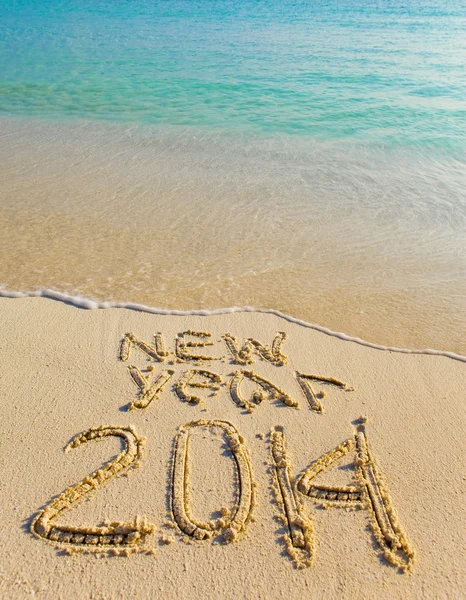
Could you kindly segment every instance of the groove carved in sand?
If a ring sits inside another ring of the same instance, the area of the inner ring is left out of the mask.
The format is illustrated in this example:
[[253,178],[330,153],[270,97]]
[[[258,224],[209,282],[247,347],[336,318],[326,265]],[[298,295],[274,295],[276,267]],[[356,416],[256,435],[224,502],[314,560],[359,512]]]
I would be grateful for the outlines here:
[[[236,429],[231,423],[221,420],[197,420],[184,425],[180,428],[175,440],[175,450],[172,475],[171,509],[175,521],[182,532],[191,537],[198,540],[208,539],[223,532],[225,541],[230,542],[235,540],[240,532],[245,528],[249,520],[254,500],[254,487],[250,460],[243,440]],[[236,467],[238,477],[237,504],[230,514],[225,516],[221,523],[214,521],[204,523],[198,521],[192,516],[189,495],[189,463],[189,439],[191,431],[196,428],[220,429],[230,447]]]
[[284,366],[287,362],[287,357],[282,352],[282,345],[287,337],[285,332],[277,332],[271,346],[267,346],[253,338],[248,338],[245,342],[242,347],[239,347],[237,340],[232,334],[226,333],[223,337],[227,347],[233,358],[233,363],[245,365],[254,363],[253,354],[254,352],[264,360],[269,362],[277,366]]
[[314,375],[309,375],[296,372],[295,375],[308,402],[311,410],[318,413],[323,413],[323,406],[320,401],[319,396],[322,398],[324,394],[316,394],[311,384],[312,381],[333,385],[348,391],[354,391],[354,388],[350,387],[346,384],[336,379],[329,377],[322,377]]
[[[136,408],[141,409],[146,408],[153,400],[157,398],[159,394],[163,389],[166,383],[170,380],[174,373],[174,370],[163,370],[155,379],[152,383],[141,372],[136,366],[130,365],[128,369],[132,379],[139,389],[140,391],[140,396],[129,404],[129,410]],[[149,368],[150,372],[154,368]]]
[[[211,337],[211,333],[188,330],[178,334],[175,341],[175,353],[179,360],[184,361],[207,361],[218,360],[218,358],[208,355],[191,353],[191,351],[197,348],[203,348],[213,346],[213,342],[210,341]],[[200,341],[193,341],[186,338],[196,338]]]
[[[250,413],[261,403],[267,398],[279,400],[287,406],[298,408],[299,406],[298,402],[292,398],[276,385],[254,373],[253,371],[236,371],[233,375],[230,384],[230,390],[231,396],[235,403]],[[254,391],[250,400],[246,399],[241,392],[241,385],[245,377],[256,384],[261,388]]]
[[[297,480],[297,489],[303,494],[324,505],[346,508],[357,507],[369,510],[371,526],[375,537],[386,559],[394,565],[404,571],[412,569],[414,553],[398,521],[387,487],[370,451],[367,440],[365,427],[362,422],[356,428],[354,439],[349,439],[324,455],[309,467]],[[354,463],[356,474],[356,483],[351,486],[333,486],[315,485],[312,480],[322,472],[353,450],[355,450],[356,456]]]
[[314,539],[312,523],[305,515],[299,498],[291,481],[290,474],[290,465],[285,448],[283,429],[277,426],[271,431],[271,452],[274,464],[278,487],[275,491],[278,504],[282,507],[286,524],[288,529],[288,535],[284,538],[288,552],[298,568],[303,568],[311,565],[314,554]]
[[[217,394],[220,389],[222,381],[221,377],[217,374],[207,370],[201,369],[190,369],[184,373],[176,383],[174,387],[177,395],[181,400],[194,404],[199,404],[201,401],[201,397],[191,393],[186,388],[205,389],[211,390],[213,397]],[[192,380],[196,377],[200,377],[201,381]]]
[[134,333],[126,333],[123,338],[120,344],[120,351],[119,356],[121,361],[126,361],[129,359],[131,351],[131,347],[135,347],[144,353],[151,359],[162,363],[169,354],[166,350],[163,336],[159,331],[154,334],[154,347],[136,337]]
[[154,530],[154,526],[147,522],[145,517],[136,516],[133,522],[110,522],[101,526],[70,526],[55,524],[55,519],[64,512],[72,508],[74,504],[83,499],[113,477],[120,476],[129,469],[138,467],[143,455],[143,439],[138,436],[132,427],[119,427],[108,426],[89,429],[74,438],[65,448],[65,453],[92,440],[98,440],[110,436],[120,438],[124,443],[124,448],[117,457],[78,483],[69,487],[55,499],[48,503],[31,524],[31,531],[37,537],[65,549],[101,552],[112,550],[116,553],[120,550],[124,553],[140,549],[145,540]]

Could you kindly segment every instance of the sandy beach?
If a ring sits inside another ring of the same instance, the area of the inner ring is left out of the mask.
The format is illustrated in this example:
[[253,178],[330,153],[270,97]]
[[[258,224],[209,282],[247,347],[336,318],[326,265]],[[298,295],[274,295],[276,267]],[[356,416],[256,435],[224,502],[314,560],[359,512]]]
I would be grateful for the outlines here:
[[0,298],[1,485],[2,551],[0,573],[0,592],[3,597],[82,598],[173,597],[246,598],[457,598],[465,585],[463,476],[465,359],[385,350],[350,341],[276,315],[242,312],[206,316],[153,314],[122,308],[88,310],[47,298]]
[[70,1],[5,0],[0,3],[0,333],[0,599],[351,600],[454,600],[466,597],[465,540],[466,360],[465,1],[270,0]]

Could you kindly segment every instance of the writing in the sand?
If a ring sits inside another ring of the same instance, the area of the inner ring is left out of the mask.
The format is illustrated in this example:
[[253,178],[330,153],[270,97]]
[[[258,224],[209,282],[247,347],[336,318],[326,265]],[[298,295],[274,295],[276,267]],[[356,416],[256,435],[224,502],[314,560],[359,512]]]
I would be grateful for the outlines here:
[[[360,509],[366,511],[375,542],[385,559],[403,571],[412,569],[414,553],[398,521],[385,480],[369,446],[365,417],[356,422],[351,436],[316,460],[309,455],[309,467],[293,476],[294,467],[287,452],[283,427],[275,425],[268,436],[258,435],[268,446],[270,458],[268,472],[275,502],[280,514],[275,516],[284,526],[286,533],[280,538],[297,568],[311,566],[316,552],[316,537],[312,516],[312,502],[327,508]],[[137,396],[130,403],[130,409],[144,409],[157,399],[168,382],[173,379],[175,395],[182,401],[196,404],[217,393],[226,382],[230,400],[249,413],[268,398],[298,409],[299,401],[272,381],[251,370],[257,361],[265,361],[281,369],[288,362],[283,347],[287,335],[277,332],[269,344],[249,337],[241,343],[230,333],[224,335],[215,349],[211,333],[189,330],[176,334],[172,351],[167,350],[163,333],[155,333],[149,342],[131,333],[124,334],[119,347],[119,359],[128,364],[128,373],[137,387]],[[226,544],[247,540],[245,533],[253,521],[257,498],[251,458],[247,441],[230,421],[200,419],[183,424],[175,434],[174,451],[169,477],[169,517],[161,526],[193,543],[204,544],[213,537]],[[128,556],[134,552],[155,554],[154,537],[158,528],[145,516],[137,515],[130,521],[108,521],[95,525],[70,525],[57,522],[61,516],[82,500],[91,498],[97,489],[114,478],[128,475],[143,464],[145,439],[132,426],[98,426],[76,435],[65,448],[65,453],[89,442],[113,437],[121,440],[123,448],[118,456],[50,500],[32,521],[31,530],[35,536],[70,553],[81,552],[107,553]],[[219,507],[218,516],[205,521],[195,519],[190,480],[195,455],[192,442],[195,435],[223,440],[221,446],[236,470],[232,506]],[[322,392],[316,393],[314,386],[328,385],[351,391],[346,384],[326,375],[305,374],[293,371],[293,375],[312,413],[323,413]],[[325,475],[345,457],[352,457],[349,472],[353,474],[346,485],[331,485],[314,481],[317,476]],[[215,361],[228,362],[237,368],[223,377],[214,370]],[[150,363],[142,370],[129,362],[135,352]],[[175,540],[166,532],[158,541],[164,545]],[[174,366],[182,367],[176,375]]]
[[[289,407],[300,408],[299,400],[272,381],[261,376],[252,369],[237,369],[225,377],[215,372],[212,366],[217,361],[228,362],[236,366],[253,365],[257,360],[265,361],[277,367],[282,367],[287,364],[287,357],[282,350],[287,335],[283,332],[277,332],[269,345],[253,338],[248,338],[241,343],[229,332],[222,336],[223,347],[217,344],[217,353],[211,351],[214,344],[211,333],[189,330],[176,334],[173,351],[168,352],[163,334],[159,332],[153,334],[153,339],[149,342],[139,338],[133,333],[125,334],[120,344],[119,357],[121,361],[128,362],[133,351],[141,352],[150,363],[144,372],[132,363],[128,367],[128,373],[138,389],[138,396],[129,404],[129,409],[142,409],[158,398],[168,382],[174,378],[174,391],[180,400],[198,405],[205,398],[200,395],[201,390],[213,397],[217,395],[223,385],[227,386],[231,400],[241,408],[250,413],[266,399],[277,401]],[[308,403],[310,410],[319,413],[323,412],[322,399],[326,396],[324,391],[315,392],[314,385],[335,386],[343,390],[353,391],[347,384],[332,377],[312,374],[306,374],[294,371],[293,375],[299,384],[299,389]],[[199,368],[187,368],[176,374],[173,368],[157,369],[155,363],[168,363],[168,365],[186,365],[190,363]],[[249,393],[245,391],[248,383]],[[218,353],[219,349],[227,354]]]

